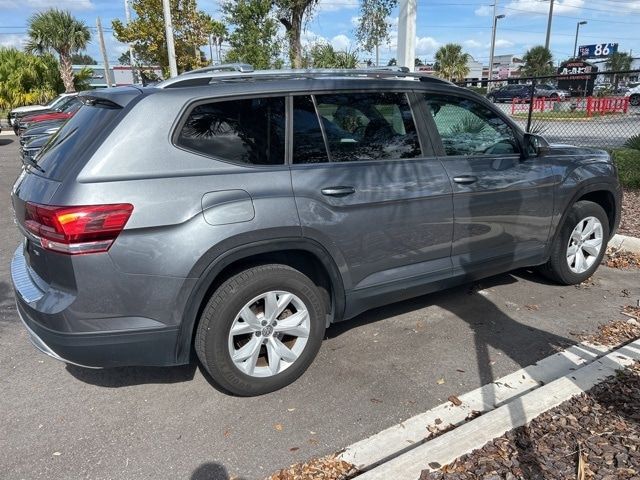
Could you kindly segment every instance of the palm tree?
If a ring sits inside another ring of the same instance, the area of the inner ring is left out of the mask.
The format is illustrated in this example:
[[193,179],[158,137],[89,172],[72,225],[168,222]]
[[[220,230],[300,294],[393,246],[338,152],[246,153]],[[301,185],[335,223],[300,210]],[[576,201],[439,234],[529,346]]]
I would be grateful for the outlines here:
[[467,63],[469,59],[469,54],[462,52],[462,46],[458,44],[450,43],[439,48],[435,55],[435,59],[434,70],[441,76],[449,80],[461,80],[465,78],[469,71]]
[[218,63],[222,62],[221,61],[221,48],[224,41],[226,41],[229,34],[228,30],[225,24],[220,21],[211,18],[210,25],[210,30],[209,32],[212,37],[213,43],[216,48],[216,54]]
[[29,39],[26,46],[27,50],[34,53],[57,52],[59,59],[59,70],[66,92],[75,92],[71,56],[86,48],[91,36],[89,30],[84,22],[78,20],[67,11],[59,10],[54,8],[32,15],[29,20],[29,27],[28,31]]
[[536,46],[528,50],[523,57],[524,65],[521,69],[522,73],[526,76],[531,77],[551,75],[554,73],[553,64],[553,58],[551,52],[543,46]]
[[[631,69],[632,57],[628,53],[622,52],[614,52],[609,58],[606,63],[607,70],[614,72],[621,71],[626,71]],[[613,76],[614,89],[618,89],[618,84],[620,79],[618,75],[614,73]]]

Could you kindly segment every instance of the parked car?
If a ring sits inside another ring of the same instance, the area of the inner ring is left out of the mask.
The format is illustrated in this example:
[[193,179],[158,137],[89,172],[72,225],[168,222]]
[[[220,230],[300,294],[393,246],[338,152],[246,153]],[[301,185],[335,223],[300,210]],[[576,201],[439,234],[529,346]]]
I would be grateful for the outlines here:
[[19,314],[35,346],[54,358],[83,366],[178,365],[190,362],[194,351],[219,388],[236,395],[258,395],[284,387],[302,375],[317,354],[328,325],[352,318],[369,309],[520,267],[536,267],[561,285],[578,284],[593,275],[620,220],[621,192],[615,167],[607,151],[549,144],[541,137],[525,133],[506,114],[475,93],[434,77],[390,71],[303,71],[204,73],[172,78],[153,88],[122,87],[81,93],[82,108],[57,132],[17,179],[11,194],[16,221],[24,238],[12,258],[11,275]]
[[63,107],[71,98],[77,95],[77,93],[65,93],[56,97],[45,105],[34,105],[18,107],[10,111],[8,117],[10,125],[13,127],[18,118],[37,113],[52,112],[57,111]]
[[34,160],[38,154],[50,139],[50,136],[40,136],[32,139],[27,143],[20,146],[20,154],[24,164],[26,160]]
[[630,105],[635,106],[640,106],[640,85],[639,85],[630,89],[625,93],[625,97],[628,97]]
[[507,102],[511,102],[515,99],[524,100],[528,100],[531,95],[531,85],[509,84],[496,89],[492,89],[485,97],[490,101],[496,103]]
[[537,84],[535,87],[535,95],[538,97],[543,97],[549,99],[563,100],[567,99],[572,95],[566,90],[559,89],[549,84]]
[[47,113],[41,113],[29,115],[16,120],[14,127],[14,131],[19,137],[26,130],[38,123],[61,120],[67,120],[73,116],[80,108],[82,104],[77,97],[73,97],[58,111]]
[[36,123],[34,126],[29,128],[24,131],[20,137],[20,145],[25,145],[35,138],[45,136],[50,137],[59,130],[65,121],[53,121]]

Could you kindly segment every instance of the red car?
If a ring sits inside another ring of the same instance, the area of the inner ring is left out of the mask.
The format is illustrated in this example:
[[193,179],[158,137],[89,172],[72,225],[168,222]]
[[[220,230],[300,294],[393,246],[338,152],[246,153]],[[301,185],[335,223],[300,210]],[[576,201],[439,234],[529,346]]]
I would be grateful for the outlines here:
[[17,135],[21,135],[23,131],[37,123],[55,120],[66,120],[70,118],[78,111],[82,104],[77,98],[75,98],[68,102],[61,110],[47,113],[35,114],[22,117],[14,126]]

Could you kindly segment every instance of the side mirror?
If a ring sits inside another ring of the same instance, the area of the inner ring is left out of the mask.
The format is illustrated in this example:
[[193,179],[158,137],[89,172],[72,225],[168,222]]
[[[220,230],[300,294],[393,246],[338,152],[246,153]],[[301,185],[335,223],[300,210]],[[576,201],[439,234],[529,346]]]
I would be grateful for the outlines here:
[[525,159],[537,157],[541,154],[544,149],[548,144],[541,136],[529,133],[525,133],[523,137],[522,154],[522,158]]

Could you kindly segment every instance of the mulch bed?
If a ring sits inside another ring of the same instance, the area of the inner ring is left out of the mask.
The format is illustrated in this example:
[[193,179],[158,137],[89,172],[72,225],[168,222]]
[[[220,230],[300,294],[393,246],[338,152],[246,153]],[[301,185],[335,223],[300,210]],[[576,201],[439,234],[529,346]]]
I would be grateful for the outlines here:
[[625,189],[623,193],[623,201],[621,222],[618,231],[618,233],[629,236],[640,238],[640,190]]
[[616,249],[609,247],[603,260],[603,263],[608,267],[621,269],[632,268],[636,268],[640,267],[640,255],[619,249]]
[[529,425],[515,429],[437,471],[423,471],[420,480],[459,480],[470,479],[499,480],[576,479],[580,480],[595,479],[607,480],[640,478],[640,363],[636,363],[616,376],[596,386],[588,392],[565,402],[534,419]]

